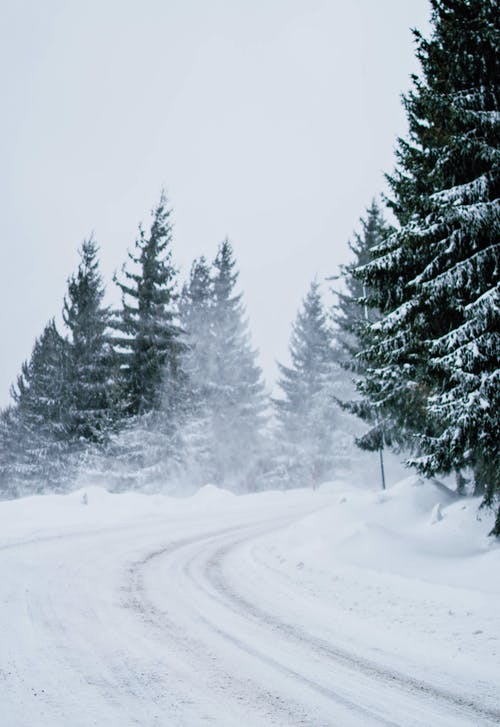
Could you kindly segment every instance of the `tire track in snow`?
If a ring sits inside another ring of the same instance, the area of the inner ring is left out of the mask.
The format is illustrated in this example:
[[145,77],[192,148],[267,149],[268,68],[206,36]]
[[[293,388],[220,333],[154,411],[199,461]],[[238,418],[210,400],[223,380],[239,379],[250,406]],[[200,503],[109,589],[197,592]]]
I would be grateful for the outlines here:
[[439,689],[428,683],[414,679],[406,674],[388,669],[369,659],[363,659],[356,655],[306,632],[295,624],[285,622],[263,609],[257,604],[248,600],[236,592],[224,575],[224,562],[234,550],[257,539],[259,535],[253,534],[220,546],[207,561],[205,567],[205,577],[221,598],[221,602],[231,606],[234,611],[246,613],[248,617],[262,624],[266,624],[272,630],[280,633],[297,643],[310,645],[316,653],[321,655],[333,662],[338,663],[368,676],[405,689],[409,693],[418,696],[424,695],[453,708],[472,720],[470,724],[479,724],[478,719],[491,720],[491,724],[500,724],[500,710],[489,709],[466,697]]
[[[225,699],[229,699],[252,711],[252,722],[242,723],[254,726],[254,719],[258,719],[258,724],[291,726],[298,725],[310,727],[331,727],[331,723],[314,719],[303,705],[289,698],[285,699],[268,689],[250,677],[239,677],[227,670],[219,655],[208,648],[206,644],[195,638],[167,611],[158,607],[147,597],[143,574],[145,568],[158,559],[181,554],[194,546],[201,546],[195,552],[195,558],[214,542],[216,545],[221,538],[234,533],[241,533],[242,525],[209,532],[176,541],[153,551],[131,565],[128,570],[128,584],[124,590],[129,594],[123,605],[133,609],[147,626],[155,629],[159,638],[185,656],[196,660],[195,671],[197,677],[204,677]],[[243,529],[255,529],[255,525],[245,525]],[[186,562],[181,568],[185,572]]]
[[[250,534],[241,539],[241,527],[227,529],[171,544],[148,554],[145,558],[135,564],[133,571],[135,599],[135,607],[150,623],[168,631],[169,639],[175,634],[176,626],[167,612],[156,607],[146,596],[141,570],[156,559],[177,555],[194,546],[203,546],[194,551],[183,564],[182,569],[185,579],[196,586],[197,590],[226,609],[228,604],[226,599],[215,598],[193,574],[193,564],[212,549],[214,556],[277,528],[284,527],[297,519],[297,515],[272,520],[272,526],[247,526],[244,530],[250,530]],[[399,724],[365,707],[337,691],[314,680],[251,645],[229,631],[218,626],[198,613],[198,620],[204,622],[208,632],[231,644],[237,649],[278,673],[293,685],[303,687],[322,697],[352,717],[356,716],[353,724],[380,725],[384,727],[399,727]],[[274,711],[278,708],[282,709],[285,703],[294,707],[286,710],[286,725],[299,724],[323,724],[327,727],[331,726],[331,721],[314,721],[301,703],[290,704],[290,698],[282,698],[276,694],[263,693],[260,685],[252,683],[253,694],[263,696]],[[204,646],[197,641],[193,641],[189,647],[198,654]],[[230,535],[230,545],[220,546],[220,539]],[[186,645],[186,636],[180,641]],[[238,538],[231,537],[238,532]],[[306,643],[302,639],[301,647]],[[281,699],[281,704],[277,703]]]
[[[451,714],[442,715],[442,709],[451,710],[467,724],[499,724],[500,712],[484,708],[472,700],[439,689],[401,673],[390,670],[375,662],[365,659],[307,633],[296,625],[282,621],[236,592],[224,576],[224,562],[233,551],[269,532],[297,520],[296,516],[271,521],[265,527],[245,526],[247,533],[241,538],[241,527],[224,529],[175,543],[150,553],[136,564],[136,577],[135,592],[143,614],[148,613],[150,618],[160,629],[165,627],[168,613],[156,607],[146,595],[140,571],[155,560],[179,554],[195,546],[195,550],[182,565],[183,576],[205,597],[217,602],[221,607],[283,637],[288,641],[319,656],[331,666],[342,667],[351,671],[355,680],[361,675],[371,682],[369,688],[374,693],[382,685],[394,693],[400,702],[402,697],[413,702],[413,710],[422,711],[422,724],[428,724],[429,712],[437,706],[441,711],[441,721],[432,724],[450,724]],[[360,718],[365,723],[394,727],[406,723],[392,721],[377,710],[368,709],[332,688],[316,681],[261,650],[212,620],[198,614],[198,618],[212,633],[268,667],[282,674],[286,679],[306,687]],[[310,724],[302,719],[296,722],[297,711],[293,711],[294,724]],[[192,651],[200,650],[200,643],[195,640],[190,646]],[[169,627],[170,635],[175,632],[177,626],[174,621]],[[259,692],[258,685],[253,684],[253,688]],[[200,559],[203,567],[198,570]],[[229,542],[219,543],[229,538]]]

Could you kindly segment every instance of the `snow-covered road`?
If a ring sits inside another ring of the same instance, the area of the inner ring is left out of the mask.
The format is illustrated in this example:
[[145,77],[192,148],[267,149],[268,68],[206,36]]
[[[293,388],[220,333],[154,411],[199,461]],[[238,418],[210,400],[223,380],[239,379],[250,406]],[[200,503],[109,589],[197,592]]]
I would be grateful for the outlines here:
[[281,556],[275,551],[281,534],[309,514],[331,506],[331,496],[318,493],[272,493],[240,498],[206,492],[191,502],[169,508],[149,506],[143,510],[131,500],[125,514],[116,512],[107,517],[113,496],[107,496],[92,516],[92,494],[87,508],[74,499],[74,516],[41,526],[14,530],[0,548],[1,594],[0,727],[104,727],[205,725],[253,727],[307,725],[337,726],[381,725],[461,727],[499,724],[500,714],[494,700],[495,678],[467,690],[452,678],[414,675],[408,660],[374,648],[363,654],[362,641],[352,636],[352,623],[335,618],[320,589],[313,589],[303,575],[303,563],[296,564],[295,572],[279,566]]

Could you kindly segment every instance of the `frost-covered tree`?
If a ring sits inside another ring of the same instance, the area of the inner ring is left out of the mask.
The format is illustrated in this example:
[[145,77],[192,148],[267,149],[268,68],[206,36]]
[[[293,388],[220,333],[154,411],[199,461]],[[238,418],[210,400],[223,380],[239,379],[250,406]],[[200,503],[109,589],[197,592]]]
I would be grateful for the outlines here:
[[266,405],[260,369],[256,362],[256,354],[251,345],[240,294],[234,294],[238,276],[231,245],[226,239],[220,246],[213,265],[209,267],[203,257],[193,264],[189,280],[183,289],[180,306],[181,318],[186,337],[186,350],[183,357],[183,367],[186,377],[183,441],[188,470],[201,481],[212,481],[234,488],[246,488],[254,486],[250,479],[254,473],[261,442],[261,431]]
[[180,450],[177,437],[179,423],[170,417],[165,417],[161,410],[152,410],[143,414],[122,420],[120,429],[111,433],[104,455],[93,452],[88,458],[85,469],[86,479],[99,483],[112,491],[140,490],[144,492],[171,491],[180,471]]
[[16,423],[14,419],[15,415],[15,411],[13,406],[9,406],[0,411],[0,498],[5,499],[9,499],[17,496],[18,492],[18,484],[14,477],[16,459],[18,455],[18,440]]
[[[354,257],[351,263],[340,265],[340,274],[332,279],[341,281],[343,285],[334,290],[337,301],[333,308],[332,317],[334,326],[333,335],[337,347],[342,354],[342,365],[355,373],[355,381],[363,377],[366,366],[359,353],[369,344],[370,332],[370,325],[380,318],[380,310],[370,303],[372,291],[355,274],[358,269],[372,260],[374,255],[372,251],[386,238],[390,231],[377,202],[373,200],[371,206],[367,209],[365,218],[360,218],[361,232],[355,233],[354,242],[347,243]],[[362,432],[358,431],[355,438],[356,443],[362,450],[379,451],[382,485],[385,489],[385,476],[383,460],[383,451],[386,444],[394,444],[404,439],[404,433],[400,430],[394,430],[387,419],[382,419],[378,410],[372,406],[367,396],[360,397],[352,387],[346,398],[341,402],[341,407],[357,416],[370,426]]]
[[279,382],[283,397],[274,400],[278,423],[276,435],[281,454],[284,478],[289,484],[307,486],[312,482],[323,480],[334,472],[335,467],[345,465],[345,457],[349,439],[348,435],[339,428],[340,412],[335,399],[344,392],[345,373],[337,361],[341,355],[332,348],[332,335],[317,282],[312,282],[293,327],[290,345],[291,365],[278,364],[281,375]]
[[214,322],[214,301],[211,268],[203,256],[193,262],[188,281],[183,285],[179,306],[181,326],[184,332],[185,349],[182,356],[182,368],[185,377],[183,381],[181,418],[183,459],[190,476],[200,482],[212,481],[216,478],[211,415],[212,382],[215,374],[214,363],[216,346]]
[[377,203],[374,199],[366,212],[366,216],[360,219],[361,231],[354,234],[354,240],[347,243],[352,255],[352,259],[350,263],[340,265],[340,274],[332,279],[339,280],[341,284],[336,286],[334,290],[336,301],[332,313],[332,318],[334,325],[334,338],[338,346],[345,354],[344,363],[353,370],[358,370],[363,364],[357,356],[364,347],[362,337],[366,324],[375,322],[381,315],[375,307],[368,306],[365,300],[370,294],[370,290],[353,274],[356,269],[367,264],[372,258],[371,250],[381,244],[390,230]]
[[101,445],[105,442],[115,419],[117,406],[116,379],[117,369],[108,335],[109,311],[103,305],[104,289],[98,268],[96,243],[91,239],[82,244],[77,272],[69,278],[67,294],[64,301],[63,317],[69,336],[63,339],[52,320],[35,343],[30,360],[24,364],[16,385],[12,390],[14,405],[3,414],[0,436],[3,440],[0,470],[2,479],[9,482],[18,493],[69,488],[73,482],[81,459],[90,447]]
[[249,479],[258,454],[265,401],[260,371],[255,361],[255,353],[251,348],[240,295],[234,295],[237,274],[230,244],[226,240],[221,246],[212,267],[202,258],[194,262],[189,279],[183,287],[179,303],[179,315],[182,333],[179,342],[176,377],[165,376],[161,383],[157,408],[130,419],[119,435],[113,438],[110,450],[118,488],[124,481],[124,476],[137,487],[175,489],[176,484],[183,484],[184,489],[211,481],[237,489],[251,486]]
[[209,376],[212,366],[215,345],[214,338],[214,306],[211,270],[204,256],[192,263],[189,280],[183,286],[180,300],[179,309],[181,326],[184,332],[185,349],[182,360],[183,368],[188,380],[187,392],[190,407],[195,407],[207,396]]
[[105,460],[99,457],[88,464],[95,477],[109,481],[114,489],[126,489],[130,487],[145,490],[165,487],[181,457],[178,436],[180,425],[180,409],[184,392],[184,378],[180,365],[180,358],[184,348],[178,318],[176,284],[176,270],[172,264],[172,229],[166,197],[162,192],[159,203],[152,213],[152,222],[149,234],[140,226],[134,253],[129,253],[130,269],[123,268],[124,281],[115,279],[122,293],[122,308],[113,319],[112,325],[118,333],[113,340],[120,368],[123,415],[118,432],[111,435]]
[[108,329],[110,318],[109,309],[103,305],[104,288],[97,261],[98,247],[92,238],[83,243],[80,252],[81,259],[76,274],[70,277],[63,310],[63,318],[70,335],[67,347],[66,388],[64,398],[68,434],[72,439],[82,442],[102,443],[115,417],[117,384],[114,377],[116,367],[109,339]]
[[181,348],[180,338],[181,332],[177,320],[176,304],[177,296],[175,291],[176,271],[171,262],[172,227],[166,198],[163,192],[159,203],[152,214],[152,221],[149,236],[141,226],[134,253],[129,253],[132,270],[123,269],[124,281],[116,281],[122,293],[122,307],[113,324],[119,333],[114,341],[119,353],[124,384],[127,410],[129,415],[140,415],[160,408],[162,400],[162,388],[166,377],[174,380],[178,372],[178,361]]
[[59,334],[52,320],[36,341],[29,361],[24,363],[16,385],[12,389],[14,404],[2,413],[0,428],[0,480],[4,493],[15,495],[42,492],[46,489],[64,489],[71,480],[72,474],[70,463],[71,447],[67,424],[67,390],[68,344]]
[[[376,259],[360,270],[360,277],[373,291],[372,303],[381,309],[384,317],[372,327],[373,339],[364,355],[369,371],[364,387],[365,394],[400,427],[412,432],[420,456],[413,461],[428,475],[468,467],[474,471],[476,491],[484,490],[486,504],[500,499],[500,467],[498,443],[500,401],[499,372],[499,304],[500,160],[500,62],[499,58],[500,16],[497,0],[432,0],[432,33],[429,40],[416,33],[417,53],[423,71],[404,101],[410,129],[408,140],[399,139],[397,169],[389,180],[393,195],[392,207],[401,226],[376,249]],[[500,511],[493,533],[500,535]]]
[[213,264],[212,285],[213,289],[212,330],[213,346],[208,369],[209,407],[213,437],[213,459],[216,478],[218,482],[245,487],[254,487],[249,480],[260,445],[261,428],[265,418],[266,400],[261,370],[257,364],[257,355],[250,342],[250,337],[240,294],[235,293],[238,274],[230,242],[226,239],[221,244]]

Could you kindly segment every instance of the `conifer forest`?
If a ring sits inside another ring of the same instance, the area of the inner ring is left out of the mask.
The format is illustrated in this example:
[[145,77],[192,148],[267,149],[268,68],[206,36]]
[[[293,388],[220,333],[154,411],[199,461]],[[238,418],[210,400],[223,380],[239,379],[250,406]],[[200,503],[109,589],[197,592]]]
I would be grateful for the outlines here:
[[[427,38],[414,30],[420,71],[403,99],[409,133],[397,140],[395,166],[387,174],[388,193],[368,201],[349,246],[349,259],[339,270],[323,270],[307,291],[297,291],[297,316],[290,333],[290,361],[279,365],[280,377],[272,397],[264,382],[245,312],[244,292],[238,285],[237,241],[224,240],[194,261],[188,275],[181,278],[172,255],[174,204],[161,193],[113,281],[104,281],[99,269],[99,243],[92,235],[81,243],[79,266],[69,276],[64,300],[54,304],[54,316],[62,312],[61,324],[49,319],[11,388],[11,404],[0,413],[0,491],[3,498],[72,490],[83,480],[104,484],[108,489],[174,492],[212,483],[240,492],[304,486],[332,479],[365,451],[391,450],[426,479],[452,475],[457,494],[481,494],[484,507],[497,510],[492,535],[500,536],[499,385],[500,80],[498,3],[494,0],[432,0],[432,32]],[[118,286],[122,303],[116,309],[107,306],[105,286]]]

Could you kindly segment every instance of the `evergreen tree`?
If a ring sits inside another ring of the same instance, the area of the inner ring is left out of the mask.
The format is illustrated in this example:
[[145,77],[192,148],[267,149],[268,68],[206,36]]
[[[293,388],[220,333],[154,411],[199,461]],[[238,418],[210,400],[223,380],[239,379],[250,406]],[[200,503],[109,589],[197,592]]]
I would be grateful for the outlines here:
[[213,452],[211,410],[212,386],[214,374],[214,359],[217,343],[215,339],[213,286],[210,266],[203,256],[192,263],[189,280],[183,286],[179,305],[181,325],[185,336],[185,348],[182,358],[182,369],[185,375],[183,392],[182,423],[182,445],[184,461],[189,471],[189,476],[200,484],[216,479]]
[[42,492],[46,489],[63,489],[71,479],[69,463],[70,448],[66,420],[66,380],[68,361],[68,344],[59,334],[52,320],[35,343],[30,360],[22,365],[22,371],[12,392],[15,405],[2,413],[0,431],[2,443],[2,456],[0,462],[0,480],[3,484],[3,489],[14,495]]
[[185,333],[186,346],[182,367],[186,374],[184,418],[182,432],[184,455],[190,478],[201,482],[213,481],[235,488],[251,488],[261,444],[261,430],[264,419],[265,401],[261,372],[256,363],[256,354],[251,345],[240,294],[234,292],[238,276],[230,243],[226,239],[220,246],[212,268],[208,266],[204,258],[194,261],[189,280],[183,288],[180,305],[181,320]]
[[178,341],[177,376],[163,376],[157,408],[129,419],[121,433],[112,439],[111,451],[117,486],[122,487],[123,475],[141,489],[164,487],[174,491],[177,484],[184,489],[211,481],[235,488],[252,486],[249,480],[258,455],[265,402],[260,370],[255,363],[255,354],[250,345],[240,295],[234,295],[237,274],[230,244],[226,240],[221,246],[212,269],[203,258],[193,263],[189,280],[183,287],[179,303],[179,314],[182,333]]
[[116,384],[113,378],[115,365],[108,333],[110,317],[109,309],[103,306],[104,290],[101,276],[98,271],[97,253],[99,249],[92,238],[83,243],[80,252],[81,260],[76,273],[69,279],[67,296],[64,302],[63,317],[70,334],[64,403],[67,408],[66,412],[68,435],[76,441],[98,443],[103,442],[113,421],[115,412]]
[[261,428],[265,418],[266,403],[261,371],[256,362],[256,352],[252,349],[241,296],[234,291],[238,278],[231,243],[226,239],[221,244],[213,264],[212,351],[208,358],[207,383],[209,388],[208,403],[212,425],[214,470],[218,482],[234,484],[244,487],[254,487],[250,480],[260,448]]
[[372,323],[379,319],[381,313],[374,307],[369,307],[365,300],[370,295],[363,282],[354,276],[354,271],[358,268],[367,264],[372,258],[373,254],[371,250],[379,245],[389,233],[390,229],[384,219],[378,203],[374,199],[371,205],[366,211],[366,217],[360,219],[361,233],[355,233],[353,242],[349,241],[348,246],[353,255],[353,260],[347,264],[340,265],[340,274],[333,279],[342,281],[343,289],[334,290],[337,302],[333,309],[332,319],[334,324],[334,337],[339,347],[345,354],[344,364],[354,370],[361,368],[363,363],[357,356],[364,348],[362,336],[367,324]]
[[211,309],[213,300],[211,271],[205,257],[201,256],[200,258],[193,261],[190,272],[189,280],[183,285],[180,302],[180,313],[184,331],[189,330],[193,332],[197,331],[196,339],[204,330],[208,331],[211,325]]
[[18,438],[17,434],[18,430],[14,419],[15,413],[13,405],[8,407],[0,411],[0,499],[8,499],[16,497],[18,493],[15,475],[16,456],[18,455]]
[[186,396],[189,401],[188,406],[192,409],[199,405],[207,396],[209,378],[207,374],[211,371],[214,348],[214,327],[213,288],[210,267],[203,256],[198,260],[194,261],[191,268],[189,281],[183,285],[179,304],[180,322],[184,333],[185,349],[183,353],[182,366],[187,378]]
[[108,488],[114,491],[139,490],[145,492],[172,491],[180,469],[179,462],[181,454],[177,439],[179,423],[170,416],[166,417],[160,409],[151,411],[123,420],[119,431],[111,433],[109,443],[103,456],[99,453],[91,458],[87,466],[87,478],[91,478],[96,482],[101,482]]
[[135,254],[128,253],[134,270],[124,270],[125,282],[116,281],[122,293],[122,310],[114,322],[114,326],[121,334],[114,340],[119,352],[126,396],[126,407],[129,415],[143,414],[160,408],[162,399],[162,385],[166,377],[174,381],[178,374],[178,361],[182,346],[180,342],[181,331],[176,319],[176,300],[175,285],[176,271],[171,262],[171,250],[172,230],[166,196],[162,193],[159,204],[152,214],[152,223],[149,236],[141,226],[135,246]]
[[347,445],[346,436],[339,428],[340,413],[334,398],[342,394],[344,376],[338,361],[339,355],[332,349],[332,338],[317,282],[313,282],[304,300],[293,327],[290,346],[291,366],[279,365],[281,377],[278,383],[283,393],[283,398],[274,400],[278,421],[277,437],[285,457],[286,478],[290,484],[306,486],[312,481],[323,480],[331,474],[335,466],[344,465]]
[[[340,275],[333,279],[342,279],[345,290],[334,290],[338,303],[333,307],[334,338],[339,349],[343,352],[342,365],[356,373],[358,380],[365,372],[366,367],[359,355],[369,342],[370,326],[380,318],[380,310],[369,303],[372,291],[360,280],[356,277],[356,271],[373,259],[374,251],[389,234],[390,228],[384,219],[378,204],[373,200],[371,205],[366,211],[366,217],[360,219],[361,232],[355,234],[354,243],[348,243],[354,258],[351,263],[340,266]],[[370,425],[369,429],[356,435],[355,442],[362,449],[370,452],[379,451],[382,485],[385,490],[385,475],[383,457],[383,451],[386,444],[395,444],[403,440],[402,431],[392,429],[388,418],[382,419],[379,411],[371,406],[370,400],[365,396],[360,399],[352,388],[348,397],[338,403],[346,410],[354,414]]]
[[[372,304],[383,310],[383,319],[372,328],[372,339],[364,355],[369,371],[362,390],[399,428],[413,433],[420,456],[414,461],[427,475],[467,467],[473,468],[477,491],[484,489],[488,505],[500,498],[500,465],[498,447],[499,415],[499,381],[498,286],[500,213],[499,209],[500,171],[499,13],[497,0],[431,0],[433,32],[429,40],[415,33],[422,72],[405,100],[410,132],[408,140],[399,140],[398,166],[389,181],[394,195],[391,205],[401,226],[377,248],[375,259],[357,273],[373,291]],[[500,511],[493,533],[500,535]]]

